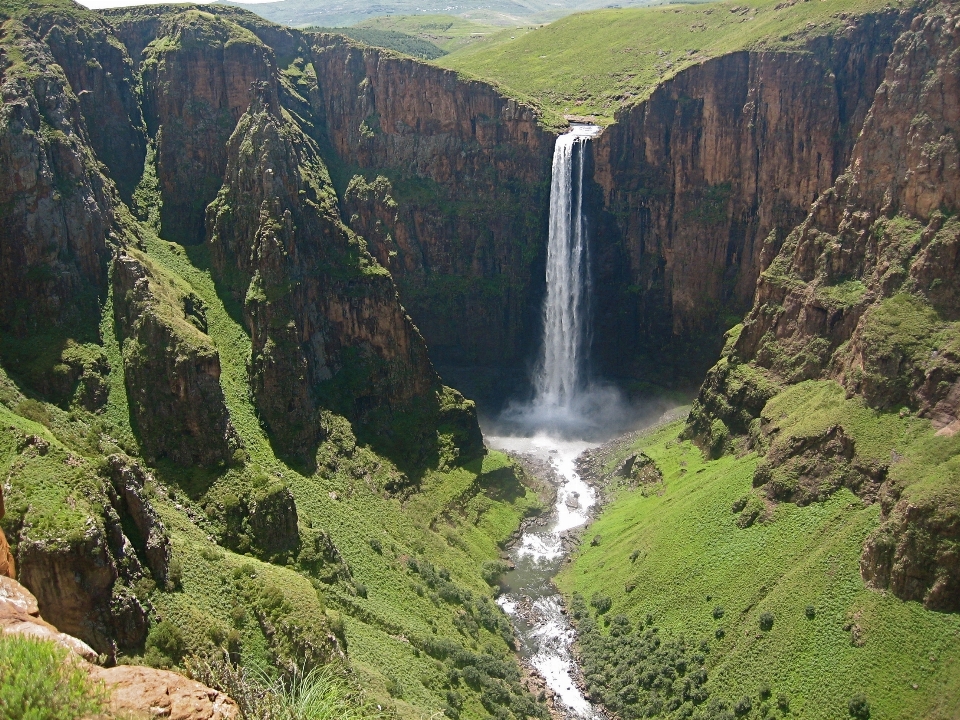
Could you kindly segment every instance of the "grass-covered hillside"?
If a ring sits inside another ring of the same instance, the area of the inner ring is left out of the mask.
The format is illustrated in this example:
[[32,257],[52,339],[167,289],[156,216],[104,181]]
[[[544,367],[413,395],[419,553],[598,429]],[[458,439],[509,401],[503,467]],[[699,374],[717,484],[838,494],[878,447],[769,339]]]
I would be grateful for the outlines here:
[[[706,461],[696,445],[678,439],[683,424],[674,422],[604,456],[604,472],[611,477],[627,455],[642,452],[654,460],[663,479],[634,486],[614,479],[610,501],[590,528],[574,560],[557,579],[578,610],[585,678],[590,692],[629,719],[658,703],[672,717],[813,718],[946,719],[960,716],[960,619],[866,587],[859,573],[864,540],[880,525],[880,504],[867,504],[845,488],[809,506],[756,500],[751,488],[759,457],[754,453]],[[852,435],[863,458],[889,460],[891,446],[901,458],[901,475],[954,477],[960,439],[935,436],[929,422],[910,415],[872,411],[859,398],[845,399],[843,388],[831,381],[810,381],[790,388],[769,401],[763,416],[777,419],[784,433],[819,432],[838,422]],[[689,650],[664,659],[641,640],[653,627],[665,648],[683,637]],[[691,665],[681,673],[664,671],[678,656]],[[703,656],[707,682],[694,671],[697,652]],[[854,699],[866,699],[870,715],[855,715],[859,708]]]
[[501,27],[490,25],[451,15],[442,15],[419,14],[415,15],[401,15],[378,17],[364,20],[339,31],[393,31],[416,37],[440,48],[445,52],[452,52],[467,45],[484,40],[488,36],[501,30]]
[[749,0],[745,2],[725,2],[600,10],[568,16],[549,24],[508,28],[434,61],[443,66],[494,82],[503,90],[537,102],[549,114],[594,115],[600,123],[609,123],[618,108],[645,99],[658,83],[697,63],[731,52],[750,49],[801,49],[811,37],[842,32],[851,16],[890,7],[886,0],[827,0],[815,2],[782,2],[778,0]]
[[443,56],[446,52],[430,41],[414,35],[394,30],[362,27],[334,28],[313,27],[306,30],[314,32],[333,33],[341,34],[368,45],[386,48],[426,60],[431,60]]

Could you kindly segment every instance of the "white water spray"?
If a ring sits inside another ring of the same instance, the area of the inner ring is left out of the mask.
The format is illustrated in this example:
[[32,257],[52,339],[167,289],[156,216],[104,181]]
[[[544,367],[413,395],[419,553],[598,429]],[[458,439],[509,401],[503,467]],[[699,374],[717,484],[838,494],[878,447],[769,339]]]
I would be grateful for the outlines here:
[[547,291],[543,309],[544,325],[543,349],[536,384],[535,406],[567,414],[573,409],[584,384],[584,370],[587,348],[587,324],[589,317],[589,294],[590,272],[586,225],[583,210],[583,186],[586,144],[600,129],[595,126],[575,126],[572,131],[557,138],[553,157],[546,281]]

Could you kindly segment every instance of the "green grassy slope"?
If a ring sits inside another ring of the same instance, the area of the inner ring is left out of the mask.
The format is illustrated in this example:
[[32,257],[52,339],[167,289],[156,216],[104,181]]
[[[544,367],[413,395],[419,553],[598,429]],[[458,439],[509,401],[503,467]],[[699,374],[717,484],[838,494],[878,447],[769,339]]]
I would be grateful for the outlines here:
[[[780,694],[788,696],[790,718],[847,718],[849,700],[858,693],[867,696],[874,718],[954,718],[960,716],[960,619],[866,588],[858,571],[863,540],[878,524],[879,506],[867,506],[845,489],[823,502],[804,507],[784,503],[773,507],[771,518],[741,530],[731,505],[751,489],[756,454],[705,461],[696,446],[676,439],[683,426],[677,422],[641,438],[608,462],[608,471],[627,453],[642,449],[658,463],[666,481],[645,491],[620,489],[589,530],[588,537],[602,536],[598,546],[585,543],[557,581],[565,594],[579,593],[588,599],[598,591],[613,598],[606,619],[624,613],[634,625],[649,613],[665,637],[710,638],[707,666],[710,701],[724,700],[729,710],[742,696],[750,696],[753,709],[743,717],[785,716],[775,702]],[[904,456],[903,473],[953,477],[958,440],[934,436],[928,421],[869,410],[859,399],[845,400],[842,388],[830,382],[805,382],[782,393],[768,404],[765,415],[780,418],[784,432],[799,433],[841,421],[865,456],[889,459],[892,447]],[[775,616],[772,630],[761,631],[758,618],[767,611]],[[763,702],[759,690],[768,685],[773,697]],[[723,607],[723,617],[714,619],[715,607]]]
[[500,27],[480,23],[451,15],[400,15],[372,18],[356,23],[351,29],[393,31],[413,36],[430,43],[447,52],[452,52],[460,48],[482,40],[491,34],[500,31]]
[[313,27],[305,29],[313,32],[336,33],[341,34],[368,45],[386,48],[427,60],[435,59],[444,55],[446,51],[424,38],[395,30],[362,27],[334,28]]
[[506,29],[436,60],[437,64],[496,83],[504,92],[535,100],[549,114],[595,115],[601,123],[609,123],[618,107],[645,99],[658,83],[695,64],[733,51],[758,48],[802,48],[810,37],[832,33],[846,26],[848,16],[888,8],[887,0],[825,0],[818,2],[783,3],[778,0],[749,0],[745,2],[725,2],[646,8],[607,9],[569,16],[548,25]]

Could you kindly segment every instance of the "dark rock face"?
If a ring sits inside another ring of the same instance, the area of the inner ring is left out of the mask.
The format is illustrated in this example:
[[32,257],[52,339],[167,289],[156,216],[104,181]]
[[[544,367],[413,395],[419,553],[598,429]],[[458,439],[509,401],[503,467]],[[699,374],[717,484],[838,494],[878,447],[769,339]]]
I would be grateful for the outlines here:
[[63,323],[78,314],[78,297],[104,289],[109,242],[121,236],[115,215],[117,200],[113,184],[102,174],[90,147],[90,136],[77,99],[50,51],[26,26],[11,20],[4,32],[6,41],[16,44],[25,61],[11,66],[5,56],[0,59],[0,83],[4,99],[0,111],[0,200],[4,221],[0,226],[0,327],[24,333],[50,322]]
[[46,45],[66,76],[79,104],[79,109],[85,121],[91,147],[99,160],[107,166],[109,177],[115,182],[123,201],[129,203],[141,175],[146,148],[146,135],[133,63],[125,49],[115,38],[111,27],[92,15],[79,16],[75,13],[48,12],[28,19],[28,23]]
[[865,17],[839,37],[814,40],[806,53],[746,52],[727,55],[694,67],[658,87],[647,101],[619,112],[615,121],[595,143],[595,179],[602,191],[596,241],[595,357],[602,375],[667,383],[698,380],[720,352],[723,331],[750,307],[759,272],[815,201],[843,171],[883,73],[899,25],[896,12]]
[[166,583],[171,556],[170,539],[159,516],[152,506],[146,494],[145,484],[149,476],[138,463],[119,455],[113,455],[108,458],[111,482],[115,493],[110,500],[119,514],[129,518],[139,537],[131,538],[138,552],[142,554],[153,577],[159,583]]
[[228,19],[203,12],[168,13],[155,27],[156,37],[144,48],[141,68],[144,91],[144,112],[151,134],[156,137],[156,170],[162,201],[160,220],[163,237],[185,244],[200,244],[205,238],[205,208],[215,197],[222,183],[227,164],[227,143],[238,121],[253,99],[253,84],[272,81],[274,77],[273,53],[251,33]]
[[769,499],[805,505],[824,500],[841,487],[846,487],[865,499],[875,499],[881,484],[887,477],[888,466],[868,463],[857,458],[854,441],[840,425],[834,425],[822,432],[807,436],[791,436],[775,442],[755,470],[753,486],[762,488]]
[[208,231],[213,260],[218,273],[243,278],[235,289],[243,295],[246,320],[253,339],[251,382],[257,404],[281,451],[309,462],[323,433],[318,412],[321,399],[362,424],[380,413],[398,411],[420,398],[436,403],[439,381],[431,366],[421,337],[401,308],[389,276],[365,250],[360,240],[340,222],[336,198],[315,144],[293,124],[284,122],[275,101],[265,94],[241,120],[227,147],[229,161],[224,186],[208,212]]
[[452,72],[356,45],[335,36],[313,36],[313,61],[318,87],[313,104],[327,139],[343,164],[360,169],[345,194],[344,215],[351,227],[367,239],[371,251],[396,280],[403,303],[423,333],[434,361],[441,365],[518,367],[531,355],[538,338],[547,230],[550,170],[554,136],[540,128],[532,109],[505,98],[484,83],[462,81]]
[[[916,18],[897,40],[845,174],[815,201],[808,217],[786,238],[780,251],[764,260],[753,306],[738,335],[732,338],[723,360],[711,371],[691,414],[686,432],[704,446],[711,446],[717,433],[741,433],[761,415],[765,383],[788,384],[816,378],[831,378],[878,410],[908,409],[930,420],[939,435],[952,435],[960,428],[957,399],[960,395],[960,365],[957,353],[957,247],[960,225],[952,216],[960,207],[960,155],[956,125],[960,115],[960,36],[955,9],[944,5]],[[884,525],[866,542],[861,567],[864,578],[876,587],[887,587],[904,599],[923,600],[928,607],[956,611],[960,573],[955,551],[960,520],[947,483],[912,494],[910,483],[916,481],[894,464],[887,475],[881,467],[860,467],[837,427],[831,437],[791,438],[761,464],[755,482],[765,483],[771,493],[802,502],[814,497],[801,481],[777,490],[777,472],[813,481],[831,477],[869,498],[880,490]],[[741,402],[732,387],[759,401]]]
[[229,418],[219,380],[220,370],[219,355],[205,332],[206,326],[199,298],[181,293],[165,284],[158,271],[144,258],[122,253],[114,263],[113,276],[115,315],[123,344],[124,376],[131,408],[146,456],[156,458],[165,457],[184,465],[212,465],[229,460],[240,444]]

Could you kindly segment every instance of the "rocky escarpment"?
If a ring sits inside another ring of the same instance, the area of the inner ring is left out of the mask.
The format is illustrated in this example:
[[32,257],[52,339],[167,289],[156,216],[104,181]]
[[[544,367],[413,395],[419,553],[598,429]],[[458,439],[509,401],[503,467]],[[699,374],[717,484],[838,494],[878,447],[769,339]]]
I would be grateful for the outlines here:
[[171,277],[164,275],[142,255],[131,250],[116,259],[112,272],[115,315],[123,348],[124,377],[131,409],[145,453],[152,459],[167,457],[182,465],[213,465],[230,460],[240,443],[229,417],[220,383],[220,365],[218,352],[205,332],[207,328],[202,300],[187,289],[179,288]]
[[244,295],[245,318],[253,336],[251,379],[257,404],[274,433],[274,441],[284,452],[308,457],[324,434],[319,415],[320,399],[360,423],[376,422],[376,414],[402,408],[439,391],[439,382],[427,358],[423,341],[399,304],[391,278],[366,251],[361,240],[339,222],[336,198],[315,144],[293,124],[285,121],[276,99],[265,92],[242,118],[228,145],[229,164],[224,185],[208,212],[208,229],[215,267],[221,273],[242,278],[239,288]]
[[0,328],[25,333],[55,323],[75,322],[105,285],[109,243],[118,241],[123,233],[116,212],[119,201],[112,182],[103,175],[91,148],[91,138],[80,101],[48,48],[25,23],[8,19],[0,30],[0,83],[4,100],[0,112],[0,203],[5,221],[0,225]]
[[344,167],[344,182],[354,173],[344,201],[344,214],[353,228],[367,239],[372,253],[395,276],[403,303],[424,335],[434,360],[441,365],[509,367],[522,365],[534,347],[539,328],[539,303],[542,295],[550,169],[554,136],[540,127],[533,109],[503,96],[484,83],[465,81],[453,73],[376,49],[359,47],[342,37],[310,36],[317,86],[314,107],[325,136]]
[[150,133],[156,144],[156,171],[160,192],[160,229],[164,237],[185,244],[198,244],[205,239],[205,210],[221,186],[227,166],[227,140],[253,98],[252,86],[256,83],[273,81],[275,71],[273,53],[256,36],[230,20],[198,10],[165,14],[156,27],[156,36],[143,51],[140,68],[144,91],[144,113]]
[[37,597],[41,611],[63,631],[79,638],[110,659],[119,651],[141,648],[147,631],[148,610],[133,589],[151,573],[158,581],[169,581],[170,540],[150,497],[154,480],[136,463],[121,456],[111,457],[102,470],[48,437],[24,434],[21,430],[5,427],[0,437],[0,450],[11,463],[6,494],[7,513],[3,525],[15,553],[18,578]]
[[[646,101],[617,113],[616,120],[595,143],[595,179],[602,191],[597,203],[595,353],[605,375],[664,382],[698,380],[720,351],[722,330],[750,308],[757,276],[792,229],[845,168],[903,18],[893,11],[854,19],[837,35],[810,40],[806,52],[770,51],[738,52],[701,63],[657,87]],[[683,358],[681,363],[664,362],[664,357]]]
[[[957,359],[959,307],[956,302],[958,222],[952,217],[960,204],[960,170],[956,125],[960,115],[960,34],[956,12],[945,5],[915,19],[897,41],[846,172],[814,204],[809,216],[789,235],[759,277],[754,304],[741,329],[731,336],[724,360],[711,371],[691,414],[687,432],[706,446],[722,450],[729,432],[741,433],[750,427],[754,438],[763,435],[761,411],[767,399],[784,386],[810,379],[831,378],[873,409],[930,419],[938,443],[949,443],[957,428],[960,369]],[[960,528],[953,472],[927,457],[902,459],[894,450],[889,467],[867,472],[866,497],[881,496],[883,525],[867,541],[862,560],[863,577],[878,587],[889,587],[901,598],[923,600],[931,609],[960,610],[960,568],[955,557]],[[804,445],[797,439],[774,440],[770,452],[783,452],[787,445]],[[832,455],[854,461],[853,447]],[[789,458],[769,457],[767,465],[780,465]],[[831,442],[842,445],[839,428]],[[851,465],[845,472],[865,473]]]

